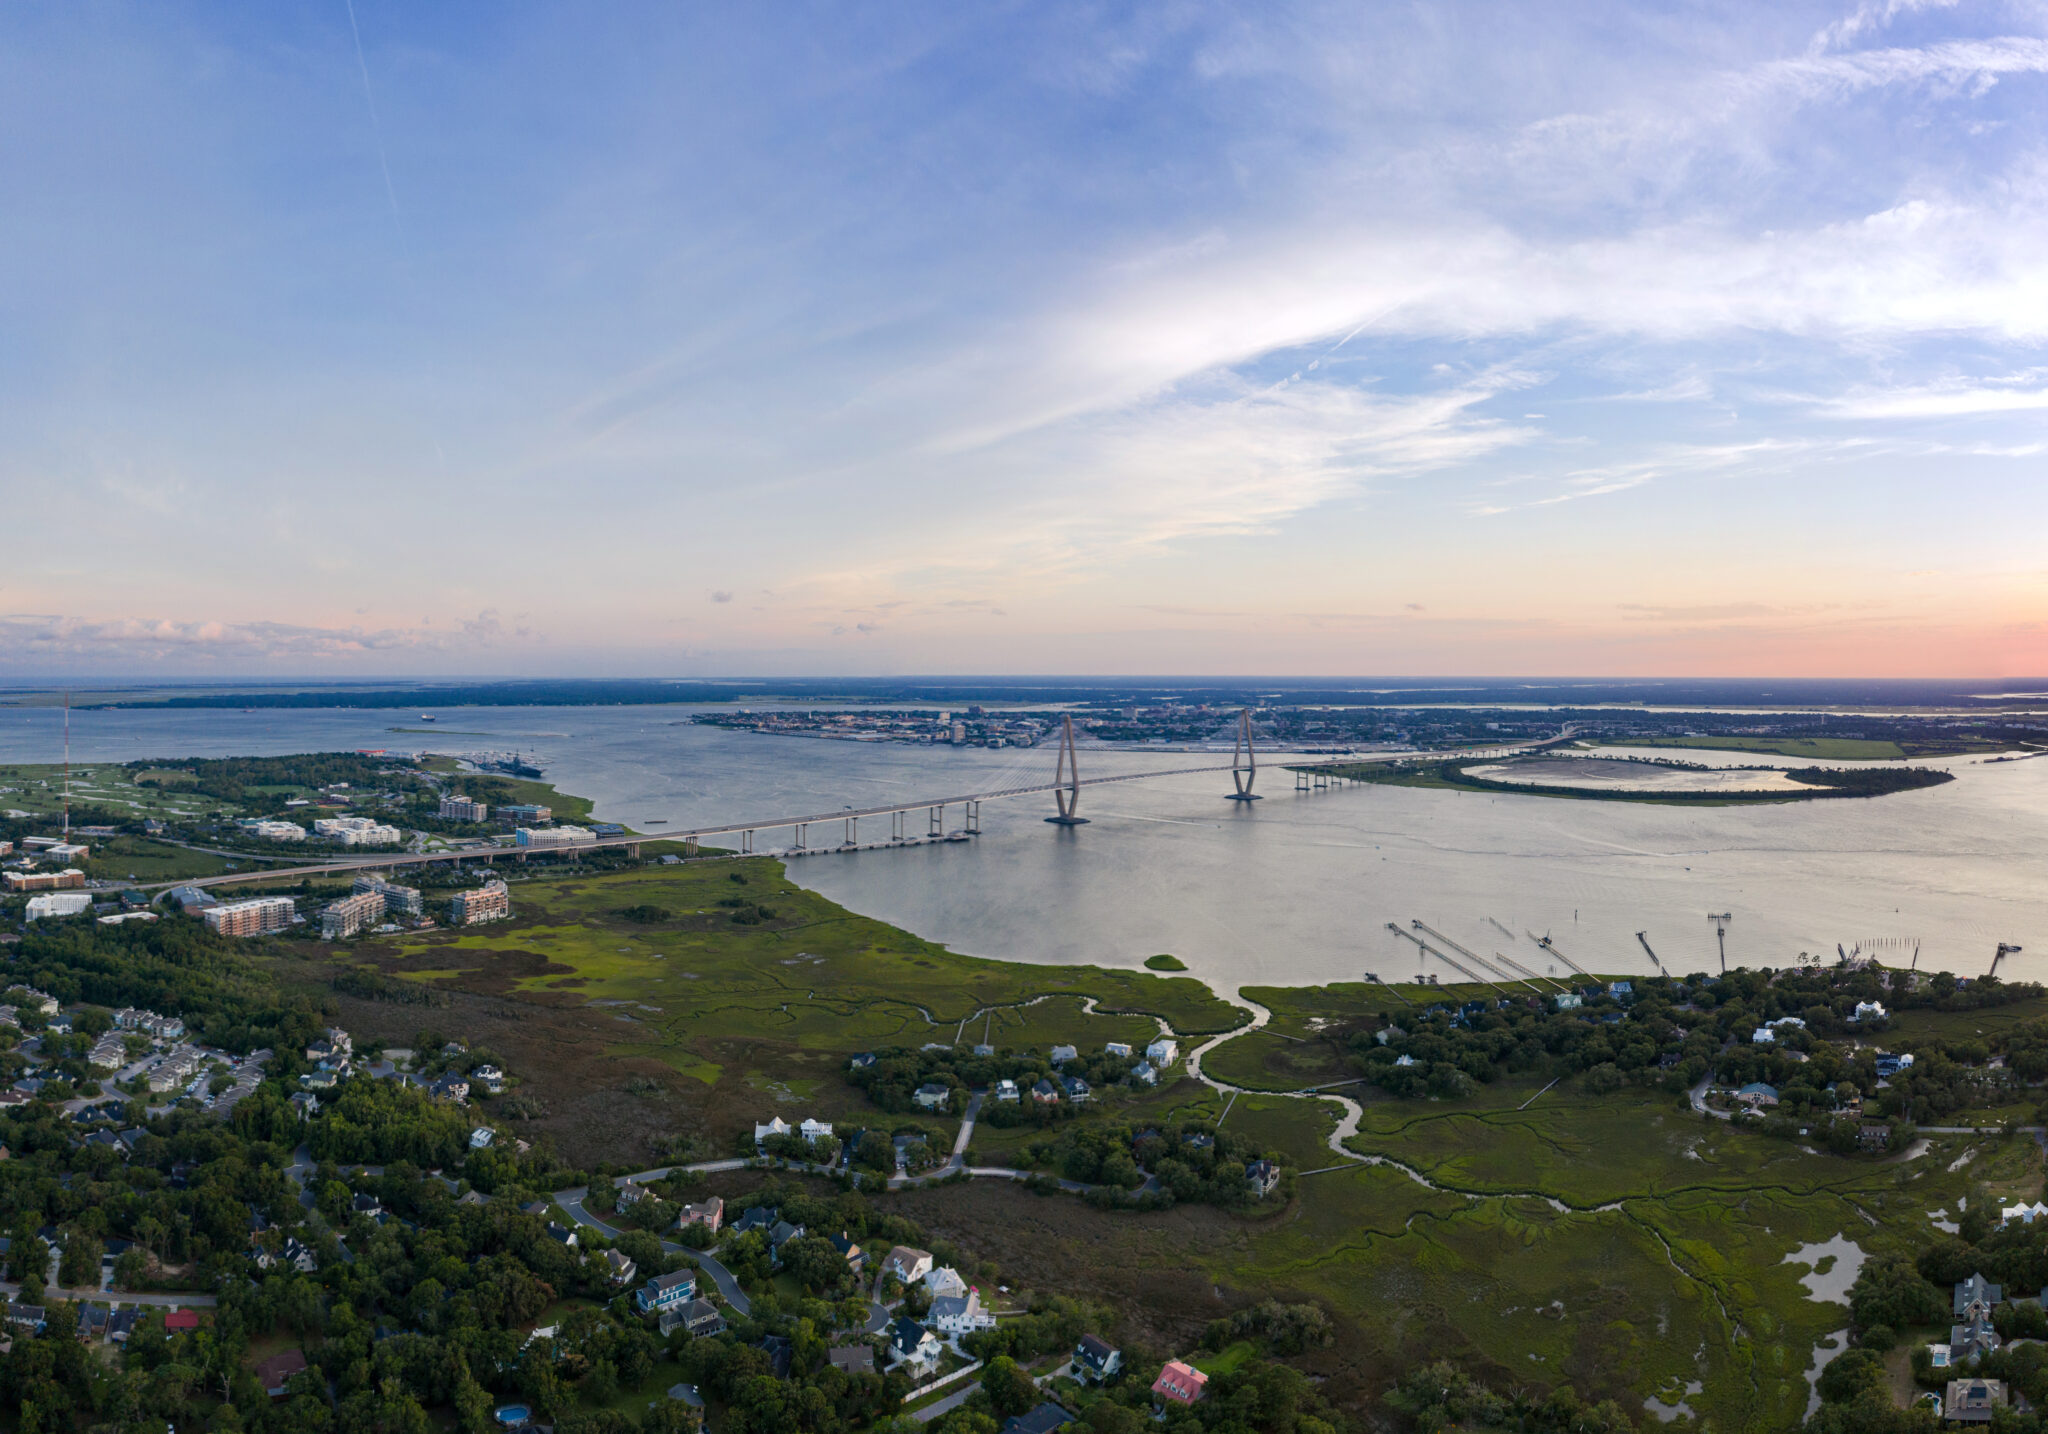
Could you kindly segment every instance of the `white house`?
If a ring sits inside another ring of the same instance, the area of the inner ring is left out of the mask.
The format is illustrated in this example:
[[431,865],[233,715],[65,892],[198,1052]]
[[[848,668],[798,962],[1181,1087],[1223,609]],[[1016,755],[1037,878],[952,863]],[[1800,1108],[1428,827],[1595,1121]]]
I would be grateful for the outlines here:
[[925,1275],[923,1282],[928,1293],[935,1299],[942,1297],[959,1297],[967,1294],[967,1286],[957,1270],[951,1267],[935,1267]]
[[903,1371],[916,1383],[921,1383],[932,1375],[943,1352],[943,1346],[936,1334],[906,1316],[901,1316],[892,1325],[889,1346],[889,1354],[892,1364]]
[[1178,1056],[1178,1048],[1176,1040],[1162,1038],[1151,1043],[1146,1047],[1145,1055],[1148,1061],[1157,1068],[1162,1069],[1176,1063]]
[[1881,1002],[1858,1002],[1850,1019],[1857,1022],[1870,1021],[1882,1021],[1888,1019],[1888,1012]]
[[778,1116],[765,1124],[756,1124],[754,1128],[754,1140],[757,1145],[771,1136],[785,1136],[791,1133],[792,1127]]
[[1051,1048],[1049,1058],[1052,1064],[1058,1065],[1078,1058],[1078,1049],[1071,1045],[1056,1045]]
[[898,1245],[892,1248],[882,1264],[882,1271],[907,1286],[922,1279],[932,1271],[934,1264],[932,1254],[916,1248]]
[[2000,1224],[2001,1228],[2012,1221],[2017,1220],[2025,1225],[2031,1226],[2037,1218],[2048,1215],[2048,1204],[2038,1200],[2030,1204],[2023,1203],[2008,1207],[2002,1207],[2000,1211]]
[[995,1099],[999,1102],[1018,1102],[1020,1098],[1020,1093],[1015,1081],[1007,1078],[997,1081],[994,1088]]
[[1148,1062],[1141,1062],[1131,1070],[1130,1075],[1133,1080],[1147,1086],[1156,1086],[1158,1079],[1158,1071]]
[[1121,1058],[1128,1058],[1132,1052],[1132,1048],[1128,1043],[1112,1041],[1105,1044],[1105,1054],[1112,1057]]
[[913,1095],[913,1102],[921,1109],[945,1109],[949,1102],[950,1092],[948,1087],[933,1083],[928,1083],[917,1088]]
[[481,1150],[489,1147],[495,1139],[495,1131],[488,1127],[477,1127],[471,1133],[469,1139],[469,1148],[473,1150]]
[[928,1316],[930,1325],[944,1335],[955,1338],[980,1330],[992,1328],[996,1325],[996,1318],[981,1307],[977,1292],[970,1290],[963,1296],[943,1296],[932,1300]]
[[807,1118],[800,1125],[799,1132],[807,1142],[815,1144],[818,1140],[833,1136],[833,1127],[832,1123],[819,1121],[814,1118]]

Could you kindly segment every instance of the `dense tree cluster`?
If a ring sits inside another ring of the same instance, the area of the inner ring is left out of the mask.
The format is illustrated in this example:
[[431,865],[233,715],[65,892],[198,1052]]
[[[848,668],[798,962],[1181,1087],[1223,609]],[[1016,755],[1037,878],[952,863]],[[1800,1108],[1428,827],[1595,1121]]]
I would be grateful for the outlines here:
[[1212,1124],[1175,1118],[1160,1126],[1137,1126],[1121,1121],[1078,1123],[1062,1128],[1056,1137],[1035,1141],[1022,1152],[1022,1163],[1060,1178],[1096,1186],[1089,1196],[1098,1204],[1166,1209],[1176,1203],[1201,1203],[1240,1209],[1258,1199],[1245,1177],[1248,1165],[1264,1157],[1281,1164],[1281,1153],[1268,1151],[1252,1138],[1231,1130],[1217,1130]]
[[[912,1094],[924,1084],[947,1086],[953,1111],[963,1110],[970,1090],[991,1087],[1001,1079],[1011,1079],[1024,1092],[1042,1078],[1057,1082],[1063,1076],[1078,1076],[1094,1088],[1106,1089],[1124,1080],[1143,1053],[1127,1057],[1092,1051],[1055,1067],[1047,1056],[1030,1051],[980,1056],[951,1047],[917,1050],[899,1047],[879,1050],[872,1064],[850,1071],[847,1079],[883,1110],[899,1114],[917,1109]],[[1026,1098],[1015,1103],[986,1101],[980,1118],[993,1126],[1052,1125],[1077,1113],[1067,1101],[1041,1105]]]

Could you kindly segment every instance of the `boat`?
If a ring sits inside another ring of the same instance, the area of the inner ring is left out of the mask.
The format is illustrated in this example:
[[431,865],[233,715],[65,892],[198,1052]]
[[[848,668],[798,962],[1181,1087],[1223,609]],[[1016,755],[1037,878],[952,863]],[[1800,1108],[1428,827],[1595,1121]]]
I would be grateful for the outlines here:
[[669,819],[646,819],[644,824],[651,825],[657,825],[668,824]]
[[435,716],[430,714],[421,714],[418,720],[425,722],[433,722],[437,720]]

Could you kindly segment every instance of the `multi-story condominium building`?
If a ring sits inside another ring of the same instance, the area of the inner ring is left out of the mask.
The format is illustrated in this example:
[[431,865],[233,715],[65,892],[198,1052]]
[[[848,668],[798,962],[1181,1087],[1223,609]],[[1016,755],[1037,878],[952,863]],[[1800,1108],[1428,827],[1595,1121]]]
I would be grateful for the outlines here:
[[487,819],[490,809],[487,804],[462,795],[446,795],[441,799],[438,814],[442,820],[481,822]]
[[459,892],[450,900],[449,923],[458,926],[510,918],[509,891],[503,882],[492,881],[483,886]]
[[245,834],[265,840],[283,842],[304,842],[308,834],[305,828],[295,823],[278,820],[258,819],[244,819],[238,824]]
[[324,908],[321,914],[321,935],[326,940],[346,939],[369,929],[385,915],[384,897],[377,892],[363,892],[337,901]]
[[398,828],[378,823],[369,818],[360,817],[319,818],[312,824],[315,835],[345,846],[375,846],[394,845],[400,842],[403,834]]
[[286,929],[291,925],[297,910],[293,898],[280,896],[256,898],[204,908],[203,918],[209,930],[225,936],[236,937],[256,936]]
[[30,921],[41,919],[80,915],[91,909],[92,897],[88,892],[54,892],[31,897],[27,903],[25,918]]
[[423,902],[419,889],[390,883],[374,875],[356,877],[352,890],[353,894],[376,893],[384,900],[386,914],[420,916],[423,912]]
[[585,828],[570,826],[537,829],[525,827],[516,828],[515,843],[521,847],[540,848],[559,847],[593,840],[593,833]]
[[55,872],[8,872],[4,874],[5,887],[9,892],[58,890],[80,888],[85,885],[85,874],[76,868]]

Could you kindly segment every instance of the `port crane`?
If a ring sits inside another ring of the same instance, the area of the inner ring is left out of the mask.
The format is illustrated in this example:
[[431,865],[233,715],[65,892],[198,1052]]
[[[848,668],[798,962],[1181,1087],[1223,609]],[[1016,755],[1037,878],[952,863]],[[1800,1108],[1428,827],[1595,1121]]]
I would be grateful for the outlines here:
[[1993,962],[1987,974],[1987,978],[1996,977],[2001,963],[2008,954],[2016,953],[2022,950],[2021,946],[2004,942],[1999,942],[1997,947]]
[[1706,918],[1716,923],[1717,944],[1719,952],[1721,973],[1726,976],[1725,934],[1727,923],[1732,920],[1732,913],[1708,913]]

